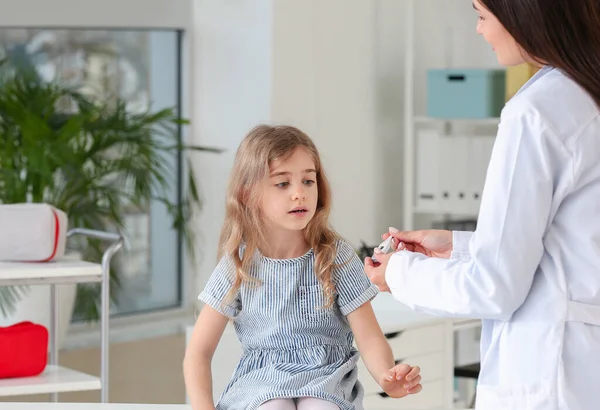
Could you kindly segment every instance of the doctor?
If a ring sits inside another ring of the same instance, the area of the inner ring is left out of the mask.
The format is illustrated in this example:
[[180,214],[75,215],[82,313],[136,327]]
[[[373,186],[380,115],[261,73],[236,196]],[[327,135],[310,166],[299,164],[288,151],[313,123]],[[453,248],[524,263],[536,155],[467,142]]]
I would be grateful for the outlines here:
[[501,64],[507,66],[530,62],[540,65],[541,69],[504,107],[487,174],[476,231],[472,233],[429,230],[408,232],[389,231],[398,247],[394,254],[378,255],[378,266],[369,257],[365,261],[365,270],[373,283],[413,309],[438,315],[483,319],[481,346],[481,370],[477,393],[477,409],[554,410],[600,410],[600,0],[475,0],[473,5],[479,16],[477,30],[494,49]]

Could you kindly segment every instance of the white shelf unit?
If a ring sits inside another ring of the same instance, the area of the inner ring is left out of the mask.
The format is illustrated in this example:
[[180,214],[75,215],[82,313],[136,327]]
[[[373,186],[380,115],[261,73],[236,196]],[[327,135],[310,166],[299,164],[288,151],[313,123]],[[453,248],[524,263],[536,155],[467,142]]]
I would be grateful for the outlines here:
[[57,393],[75,391],[97,390],[101,389],[101,383],[99,378],[92,376],[66,368],[54,365],[48,365],[44,372],[39,376],[33,377],[6,379],[0,382],[0,396],[30,395],[48,393]]
[[465,119],[461,118],[437,118],[422,116],[414,116],[413,121],[416,125],[421,124],[435,124],[458,123],[470,123],[476,125],[480,125],[484,126],[491,125],[498,125],[500,119],[498,118]]
[[[50,285],[51,295],[51,313],[49,345],[49,363],[40,375],[31,377],[0,379],[0,397],[52,393],[52,401],[57,401],[57,393],[91,390],[101,390],[101,403],[108,403],[109,313],[110,296],[109,291],[109,267],[112,256],[122,247],[124,240],[121,235],[93,230],[77,228],[68,232],[67,236],[80,235],[113,242],[104,253],[101,264],[67,259],[48,262],[0,262],[0,286],[37,285]],[[100,378],[62,367],[58,365],[58,301],[56,285],[71,283],[95,283],[101,283],[101,371]]]
[[[423,126],[436,126],[443,129],[442,135],[451,135],[453,126],[461,126],[467,124],[474,126],[488,128],[499,124],[500,118],[475,118],[471,119],[459,118],[433,118],[415,113],[415,56],[417,52],[415,41],[416,22],[422,20],[416,16],[417,0],[406,0],[405,31],[405,41],[406,47],[404,57],[404,152],[403,156],[404,166],[403,219],[402,230],[415,230],[415,214],[436,214],[448,216],[453,213],[443,211],[437,212],[422,209],[417,206],[416,200],[417,183],[416,160],[417,128]],[[438,0],[432,0],[435,4]],[[450,59],[446,58],[448,64]],[[465,216],[466,213],[459,216]],[[446,50],[446,54],[450,51]]]
[[[422,127],[442,129],[441,135],[448,136],[453,133],[453,128],[475,127],[489,130],[499,124],[501,118],[475,118],[471,119],[455,118],[433,118],[415,112],[416,58],[417,53],[424,51],[418,49],[415,40],[416,36],[417,22],[423,22],[422,18],[417,18],[417,0],[406,0],[405,30],[404,79],[404,151],[403,155],[404,165],[403,219],[403,230],[415,230],[415,215],[420,214],[451,216],[442,210],[433,213],[431,209],[420,209],[417,204],[417,131]],[[470,320],[460,323],[456,323],[454,327],[455,332],[463,330],[480,329],[481,324],[480,320]],[[475,388],[474,382],[470,380],[459,384],[459,392],[470,402],[472,395],[470,390]],[[466,407],[466,404],[454,400],[454,397],[446,396],[446,401],[450,409]],[[460,345],[455,346],[452,339],[452,354],[447,365],[452,369],[457,365],[455,354]],[[440,2],[436,0],[430,0],[440,8],[444,4],[448,5],[453,2]],[[454,382],[452,382],[452,391],[447,394],[454,396]],[[464,385],[469,385],[467,391],[463,391]],[[449,66],[450,60],[447,55],[446,62]],[[451,47],[446,47],[447,51]]]

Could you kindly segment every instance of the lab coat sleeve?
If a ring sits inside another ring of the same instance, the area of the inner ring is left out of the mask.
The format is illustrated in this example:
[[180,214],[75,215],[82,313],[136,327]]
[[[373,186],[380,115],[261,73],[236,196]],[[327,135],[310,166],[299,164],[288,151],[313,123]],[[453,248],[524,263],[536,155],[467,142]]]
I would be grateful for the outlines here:
[[452,231],[453,243],[453,248],[451,252],[450,259],[463,259],[465,260],[470,258],[469,249],[469,243],[472,236],[473,232],[463,231]]
[[[396,252],[390,259],[386,271],[386,281],[394,297],[415,310],[423,311],[436,315],[505,320],[509,319],[526,299],[543,252],[543,238],[548,222],[553,192],[553,176],[559,164],[558,158],[564,158],[565,147],[544,124],[534,110],[514,114],[502,119],[489,164],[476,231],[471,234],[453,233],[453,238],[459,242],[454,244],[453,255],[450,259],[431,258],[421,254],[407,251]],[[465,250],[464,242],[469,242]]]

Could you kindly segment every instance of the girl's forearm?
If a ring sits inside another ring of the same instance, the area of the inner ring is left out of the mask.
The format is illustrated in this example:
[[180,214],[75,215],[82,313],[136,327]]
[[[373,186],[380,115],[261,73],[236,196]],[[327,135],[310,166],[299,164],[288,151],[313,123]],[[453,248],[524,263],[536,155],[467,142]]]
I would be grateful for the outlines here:
[[364,363],[372,377],[379,383],[382,377],[395,365],[393,353],[386,338],[373,338],[367,346],[361,350],[361,356]]
[[215,410],[212,392],[212,383],[211,360],[200,356],[189,356],[187,354],[183,364],[184,370],[184,375],[186,390],[193,410]]

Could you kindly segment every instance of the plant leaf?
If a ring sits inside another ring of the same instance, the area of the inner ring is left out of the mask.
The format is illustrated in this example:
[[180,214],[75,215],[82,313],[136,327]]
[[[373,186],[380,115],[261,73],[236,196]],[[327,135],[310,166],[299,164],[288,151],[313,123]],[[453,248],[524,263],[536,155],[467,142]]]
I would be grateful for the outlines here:
[[[189,223],[202,206],[197,181],[189,159],[181,155],[184,151],[218,153],[224,150],[217,148],[183,144],[180,135],[182,128],[190,122],[179,117],[177,108],[166,108],[153,112],[133,113],[128,111],[126,101],[98,101],[57,82],[44,82],[35,72],[21,69],[16,70],[5,62],[0,64],[0,201],[4,203],[47,202],[68,213],[70,227],[78,227],[109,231],[124,231],[126,215],[131,212],[148,212],[153,201],[164,204],[169,213],[173,226],[184,239],[193,259],[196,250],[194,231]],[[100,287],[96,285],[79,285],[76,303],[76,316],[89,320],[98,320]],[[85,238],[70,241],[70,245],[76,245],[86,260],[99,263],[108,244]],[[120,286],[120,263],[126,256],[124,250],[117,254],[111,264],[110,281],[112,301],[117,303]],[[173,194],[179,189],[171,182],[181,176],[176,160],[181,160],[187,180],[186,195],[180,200],[173,200]],[[0,292],[0,308],[4,310],[14,305],[21,294],[14,288]]]

